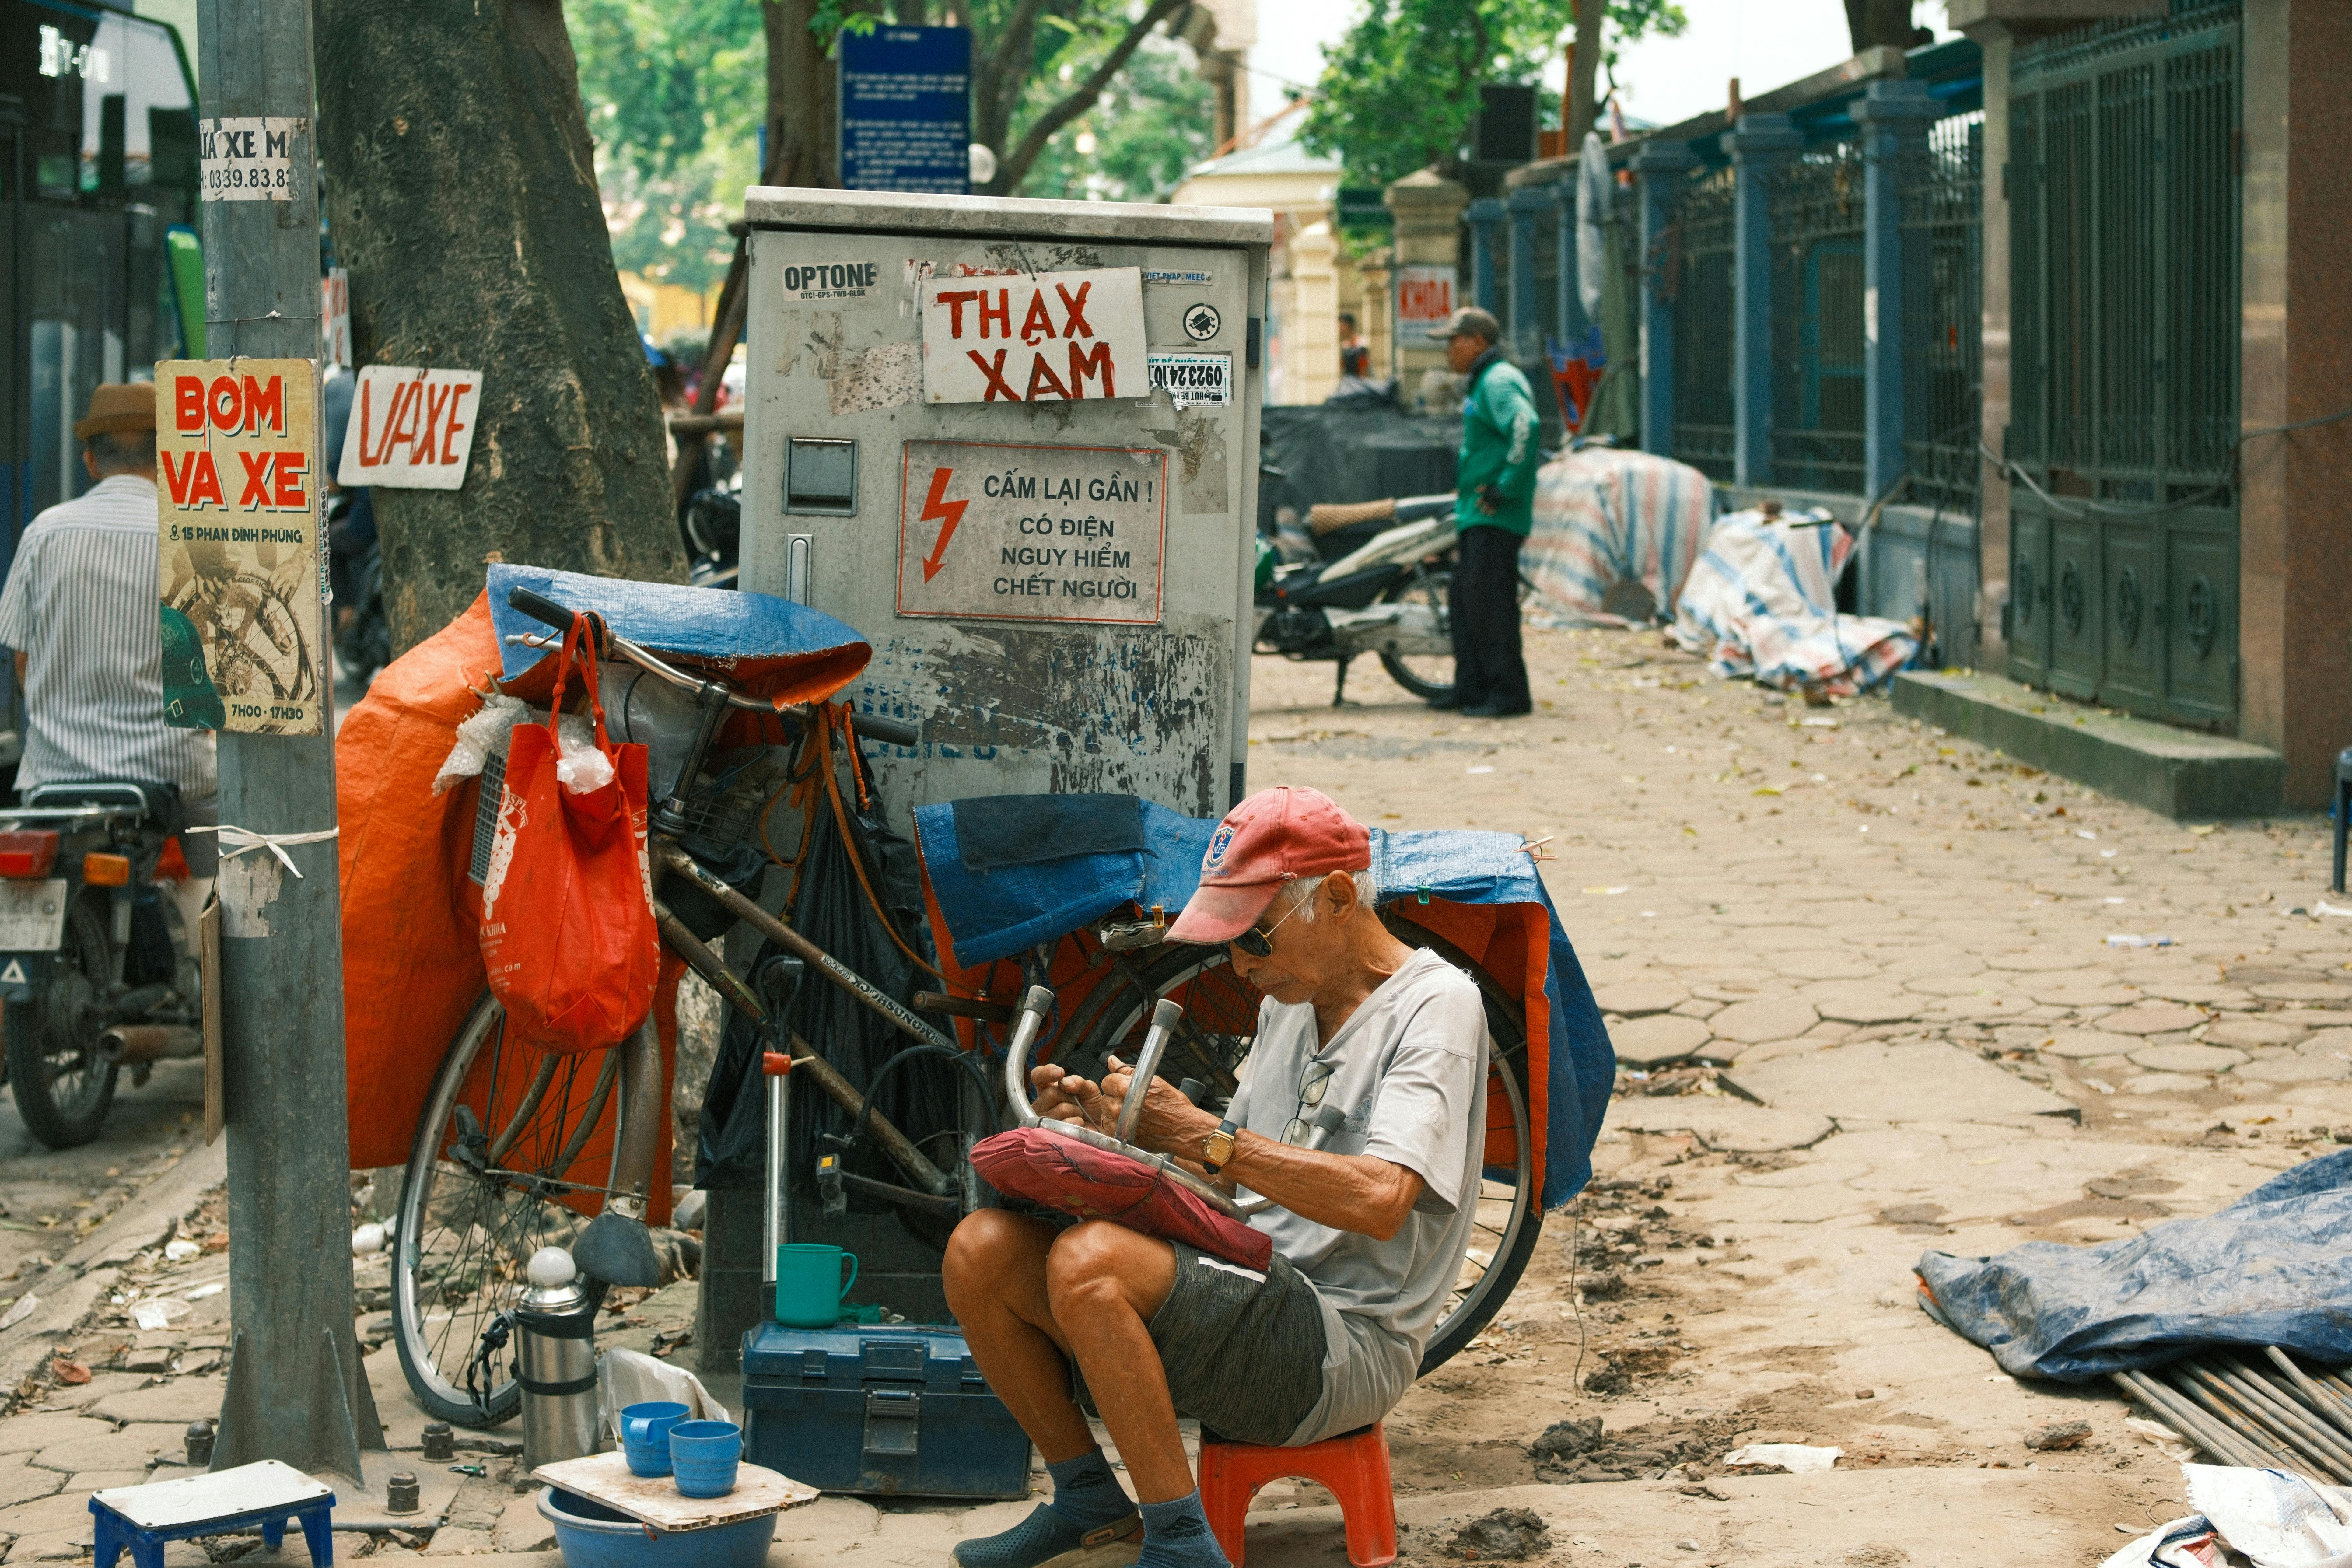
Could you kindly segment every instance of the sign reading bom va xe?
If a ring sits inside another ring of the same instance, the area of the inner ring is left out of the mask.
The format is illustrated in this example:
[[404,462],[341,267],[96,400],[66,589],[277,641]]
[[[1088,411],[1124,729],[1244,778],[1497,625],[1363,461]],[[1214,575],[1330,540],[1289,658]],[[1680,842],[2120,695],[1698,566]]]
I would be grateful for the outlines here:
[[1155,624],[1160,619],[1167,457],[1165,449],[910,441],[905,444],[897,611],[903,616],[1037,621]]
[[1143,400],[1151,395],[1143,323],[1140,268],[1122,268],[1008,276],[931,277],[921,287],[924,390],[928,403],[1069,401],[1119,398]]
[[166,721],[174,726],[268,734],[318,734],[323,724],[322,555],[318,468],[317,366],[310,360],[163,361],[154,367],[158,396],[159,575],[163,682]]
[[457,489],[466,475],[484,376],[480,372],[373,365],[361,369],[335,479],[343,487],[415,488]]

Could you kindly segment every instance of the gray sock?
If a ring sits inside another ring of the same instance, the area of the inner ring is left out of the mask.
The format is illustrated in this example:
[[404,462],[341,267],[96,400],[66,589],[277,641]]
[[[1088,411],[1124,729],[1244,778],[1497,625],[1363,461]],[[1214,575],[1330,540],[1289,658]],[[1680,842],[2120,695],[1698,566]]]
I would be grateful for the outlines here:
[[1168,1502],[1141,1504],[1145,1532],[1144,1548],[1135,1568],[1232,1568],[1205,1518],[1198,1491]]
[[1076,1458],[1046,1466],[1055,1487],[1050,1506],[1082,1531],[1090,1531],[1132,1515],[1137,1510],[1098,1447]]

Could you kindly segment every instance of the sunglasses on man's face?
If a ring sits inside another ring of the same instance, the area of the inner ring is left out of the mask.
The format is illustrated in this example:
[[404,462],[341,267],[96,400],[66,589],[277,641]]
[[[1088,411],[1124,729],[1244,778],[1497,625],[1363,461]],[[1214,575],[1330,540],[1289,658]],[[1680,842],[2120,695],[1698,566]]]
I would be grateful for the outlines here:
[[1273,951],[1271,937],[1274,931],[1291,916],[1305,900],[1296,902],[1270,926],[1263,928],[1255,926],[1230,940],[1232,944],[1251,956],[1262,958],[1270,956]]

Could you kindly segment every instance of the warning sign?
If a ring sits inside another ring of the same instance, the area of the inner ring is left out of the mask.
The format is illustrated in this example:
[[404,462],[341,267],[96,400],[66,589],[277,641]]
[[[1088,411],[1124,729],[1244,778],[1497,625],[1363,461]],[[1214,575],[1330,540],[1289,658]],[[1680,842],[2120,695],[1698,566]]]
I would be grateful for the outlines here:
[[1151,625],[1160,621],[1166,506],[1166,451],[1160,449],[909,441],[904,447],[898,608],[901,616]]
[[267,734],[318,734],[323,721],[317,366],[308,359],[226,360],[157,363],[162,671],[166,722],[176,726]]
[[1121,398],[1139,401],[1150,395],[1143,323],[1139,268],[1071,270],[1026,276],[931,277],[921,283],[924,399],[929,403],[1067,401]]

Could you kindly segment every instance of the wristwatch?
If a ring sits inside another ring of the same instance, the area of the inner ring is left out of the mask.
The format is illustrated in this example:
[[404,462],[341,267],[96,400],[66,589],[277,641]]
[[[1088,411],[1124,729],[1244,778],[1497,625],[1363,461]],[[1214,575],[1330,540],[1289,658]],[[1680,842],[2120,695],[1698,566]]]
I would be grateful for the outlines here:
[[1238,1129],[1231,1120],[1225,1120],[1203,1140],[1202,1159],[1203,1166],[1212,1176],[1217,1174],[1222,1166],[1231,1160],[1234,1146],[1234,1136]]

